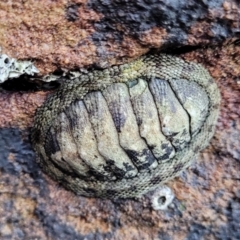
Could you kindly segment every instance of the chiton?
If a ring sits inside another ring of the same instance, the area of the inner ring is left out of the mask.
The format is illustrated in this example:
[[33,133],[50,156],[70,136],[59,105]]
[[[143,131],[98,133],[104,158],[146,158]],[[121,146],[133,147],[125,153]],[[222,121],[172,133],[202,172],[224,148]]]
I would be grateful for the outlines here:
[[52,177],[79,195],[112,198],[121,197],[133,197],[155,188],[160,184],[173,177],[188,166],[201,150],[206,147],[213,134],[219,109],[220,97],[217,86],[207,71],[200,65],[186,62],[173,56],[160,54],[145,56],[129,64],[114,67],[101,71],[95,71],[81,75],[77,79],[65,81],[58,91],[51,96],[41,108],[37,111],[32,132],[32,141],[37,154],[38,161],[44,170]]

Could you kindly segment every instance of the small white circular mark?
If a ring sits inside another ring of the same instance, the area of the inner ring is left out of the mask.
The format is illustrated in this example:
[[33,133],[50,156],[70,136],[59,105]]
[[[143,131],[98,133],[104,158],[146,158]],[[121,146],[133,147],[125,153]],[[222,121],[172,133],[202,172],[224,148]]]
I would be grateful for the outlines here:
[[155,210],[166,210],[168,207],[172,202],[175,196],[174,195],[173,191],[168,187],[164,185],[157,188],[154,192],[151,198],[152,208]]

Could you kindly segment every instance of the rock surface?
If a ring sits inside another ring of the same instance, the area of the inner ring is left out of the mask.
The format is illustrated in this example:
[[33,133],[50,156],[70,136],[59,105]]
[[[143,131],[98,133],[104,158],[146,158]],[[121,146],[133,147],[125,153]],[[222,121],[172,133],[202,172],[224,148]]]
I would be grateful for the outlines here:
[[59,68],[70,68],[91,66],[104,67],[122,63],[137,57],[147,52],[151,48],[175,48],[188,45],[193,46],[211,44],[215,42],[219,42],[240,32],[239,20],[240,16],[240,8],[238,0],[199,0],[191,1],[183,0],[179,1],[173,0],[166,1],[160,0],[117,1],[103,0],[60,0],[56,1],[46,0],[39,1],[31,0],[26,1],[18,0],[13,1],[8,0],[0,2],[0,41],[2,49],[11,57],[18,59],[32,59],[42,74],[51,72]]
[[[36,163],[29,139],[29,132],[36,108],[43,103],[50,91],[39,91],[20,80],[11,92],[11,84],[0,91],[0,239],[7,239],[165,239],[240,239],[240,176],[240,144],[239,140],[240,130],[240,42],[231,40],[214,46],[196,48],[192,51],[185,51],[193,48],[186,47],[175,51],[182,58],[203,64],[210,72],[220,88],[222,96],[222,106],[215,136],[208,148],[204,150],[195,164],[177,178],[168,183],[176,197],[167,211],[156,211],[151,208],[150,193],[139,199],[119,200],[113,201],[80,197],[64,189],[43,173]],[[120,9],[119,5],[110,4],[114,1],[45,1],[44,5],[36,4],[37,1],[6,1],[0,3],[1,14],[0,43],[5,53],[17,58],[35,59],[42,73],[48,73],[59,67],[71,68],[77,66],[87,66],[91,64],[98,66],[105,62],[109,65],[122,62],[124,58],[133,58],[153,47],[162,47],[167,43],[161,40],[165,35],[159,29],[174,24],[179,25],[169,18],[153,26],[150,18],[148,23],[149,29],[137,24],[138,11],[133,12],[137,15],[127,15],[132,11],[118,11],[118,18],[114,8]],[[186,39],[179,38],[175,46],[206,45],[222,40],[221,31],[211,36],[206,30],[212,24],[208,15],[204,14],[194,22],[196,27]],[[224,1],[199,1],[209,12],[227,11],[229,15],[219,14],[219,18],[212,18],[213,22],[231,15],[230,20],[220,21],[220,27],[228,29],[227,36],[233,35],[233,29],[239,28],[239,7],[235,1]],[[191,25],[186,28],[180,24],[179,32],[193,29],[191,20],[186,21]],[[145,8],[140,3],[146,2],[139,1],[139,8],[143,13]],[[140,36],[147,36],[142,44]],[[181,1],[180,7],[186,5],[185,1]],[[172,6],[175,1],[166,1]],[[167,13],[175,9],[169,7]],[[56,38],[51,38],[56,30]],[[144,4],[150,6],[154,1]],[[124,38],[119,41],[119,35]],[[152,43],[153,38],[158,43]]]

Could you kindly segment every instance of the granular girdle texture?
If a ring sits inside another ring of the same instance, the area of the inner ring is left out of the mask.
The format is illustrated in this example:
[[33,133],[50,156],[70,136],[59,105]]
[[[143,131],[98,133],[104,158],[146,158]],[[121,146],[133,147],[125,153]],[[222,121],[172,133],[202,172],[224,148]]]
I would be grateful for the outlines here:
[[207,146],[214,132],[219,110],[220,96],[217,86],[207,71],[200,65],[193,63],[188,63],[178,58],[168,55],[159,54],[145,56],[131,63],[113,67],[102,71],[94,71],[72,80],[68,80],[37,111],[32,132],[32,141],[37,154],[37,159],[46,173],[79,195],[110,198],[124,197],[124,198],[137,196],[155,188],[164,182],[180,173],[184,169],[189,166],[201,150]]

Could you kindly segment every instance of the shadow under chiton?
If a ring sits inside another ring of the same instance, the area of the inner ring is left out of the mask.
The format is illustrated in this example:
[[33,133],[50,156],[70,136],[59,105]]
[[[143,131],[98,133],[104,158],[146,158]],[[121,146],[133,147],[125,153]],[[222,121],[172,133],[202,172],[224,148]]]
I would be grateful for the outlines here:
[[164,182],[173,177],[188,166],[201,150],[206,147],[213,134],[219,110],[220,96],[217,86],[207,71],[200,64],[190,63],[169,55],[159,54],[145,56],[131,63],[113,67],[102,71],[94,71],[87,74],[83,74],[73,80],[67,80],[37,111],[32,132],[32,141],[37,154],[38,161],[46,173],[79,195],[112,198],[122,197],[124,198],[137,196],[155,188]]

